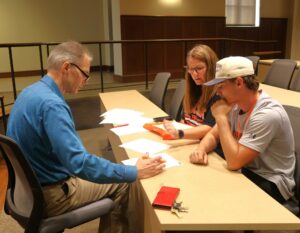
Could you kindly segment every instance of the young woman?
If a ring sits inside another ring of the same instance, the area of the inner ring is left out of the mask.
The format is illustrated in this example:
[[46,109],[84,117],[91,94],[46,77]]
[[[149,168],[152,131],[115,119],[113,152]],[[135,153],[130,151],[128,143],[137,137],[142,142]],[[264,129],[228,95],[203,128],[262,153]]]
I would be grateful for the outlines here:
[[164,125],[167,131],[175,138],[200,139],[214,126],[215,122],[210,109],[212,104],[219,98],[216,94],[214,87],[203,86],[202,84],[214,78],[216,69],[216,64],[218,60],[217,56],[213,50],[206,45],[200,44],[195,46],[187,53],[186,62],[187,63],[185,77],[186,83],[185,98],[184,96],[183,106],[184,112],[182,121],[187,124],[195,127],[183,130],[177,130],[170,121],[165,121]]

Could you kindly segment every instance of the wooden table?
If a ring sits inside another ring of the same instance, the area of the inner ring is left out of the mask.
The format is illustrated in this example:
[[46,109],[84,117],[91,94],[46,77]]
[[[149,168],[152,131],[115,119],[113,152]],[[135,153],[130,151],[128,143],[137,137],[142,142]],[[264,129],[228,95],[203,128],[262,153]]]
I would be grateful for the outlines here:
[[281,88],[268,85],[264,84],[260,84],[260,89],[264,90],[265,92],[273,98],[278,101],[283,105],[289,105],[293,106],[300,107],[300,92],[293,91]]
[[[195,144],[167,149],[167,153],[173,156],[183,164],[179,167],[171,168],[159,175],[148,179],[142,180],[136,185],[137,191],[144,199],[134,208],[143,214],[139,216],[144,225],[144,232],[158,232],[170,230],[273,230],[289,230],[300,229],[300,220],[240,173],[229,171],[226,167],[226,162],[215,153],[211,153],[209,157],[209,166],[204,166],[194,165],[189,162],[189,155],[195,148]],[[115,108],[128,108],[139,111],[143,111],[147,117],[156,117],[166,114],[138,92],[133,90],[127,91],[104,93],[99,94],[103,105],[104,109],[109,110]],[[169,211],[163,210],[155,209],[150,205],[162,185],[177,187],[181,189],[180,194],[177,200],[183,201],[184,206],[189,206],[189,213],[184,213],[183,218],[179,219]],[[117,160],[118,161],[128,158],[140,156],[137,152],[130,151],[119,147],[120,144],[142,137],[162,142],[161,138],[149,132],[143,133],[138,133],[127,136],[120,137],[108,130],[108,136]]]

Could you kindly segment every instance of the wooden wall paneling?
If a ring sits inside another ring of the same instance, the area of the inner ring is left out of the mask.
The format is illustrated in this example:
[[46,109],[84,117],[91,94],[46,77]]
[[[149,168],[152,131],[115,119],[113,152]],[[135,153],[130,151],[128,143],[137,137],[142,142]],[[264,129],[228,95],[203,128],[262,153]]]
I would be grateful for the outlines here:
[[[148,55],[147,57],[148,61],[148,71],[151,73],[155,73],[163,71],[165,66],[164,63],[164,43],[156,42],[152,43],[148,43],[148,51],[147,49]],[[144,39],[161,39],[164,32],[163,18],[159,17],[145,17],[144,24]]]
[[212,18],[206,18],[200,21],[200,37],[205,38],[212,38],[216,36],[216,20],[210,19]]
[[164,43],[162,42],[155,42],[153,43],[148,43],[148,71],[151,73],[155,73],[163,71],[167,71],[165,69],[164,59],[165,55],[164,48]]
[[184,70],[185,61],[186,55],[184,49],[184,43],[182,42],[167,42],[169,43],[165,43],[165,65],[166,71],[171,72],[172,74],[171,78],[183,78]]
[[279,19],[281,20],[275,19],[277,20],[273,20],[272,29],[272,38],[275,39],[279,40],[279,43],[275,45],[276,49],[277,50],[282,50],[281,57],[278,58],[283,58],[285,54],[286,45],[287,29],[287,19]]
[[184,17],[183,20],[183,38],[200,38],[201,36],[201,32],[200,28],[201,22],[200,24],[201,20],[200,21],[199,17]]
[[259,40],[270,40],[274,39],[272,37],[272,20],[270,19],[261,19],[259,30]]
[[145,72],[145,68],[144,51],[144,45],[141,43],[127,43],[122,45],[122,54],[123,68],[123,72],[124,74],[128,74],[130,75],[138,73],[138,74],[143,73]]
[[[172,74],[171,78],[182,78],[183,74],[183,67],[185,63],[185,56],[184,43],[182,42],[165,42],[164,45],[164,51],[165,55],[164,58],[164,62],[166,71],[171,72]],[[166,39],[179,39],[183,38],[183,24],[182,17],[165,17],[163,22],[164,28],[164,33],[163,38]]]
[[136,16],[121,16],[121,36],[122,40],[140,40],[144,39],[144,18],[142,17],[143,18]]
[[247,36],[246,33],[248,29],[240,27],[226,27],[226,33],[225,37],[227,38],[236,39],[246,39]]
[[225,17],[217,17],[216,20],[216,38],[224,38],[225,36]]
[[257,46],[257,44],[252,42],[249,43],[249,42],[246,44],[245,44],[243,56],[251,56],[253,55],[253,51],[255,51]]
[[[136,81],[135,77],[129,77],[138,74],[145,74],[144,46],[143,43],[126,43],[122,45],[122,59],[123,65],[122,63],[124,78],[128,80],[123,80],[122,77],[117,77],[122,81]],[[144,40],[144,18],[136,16],[127,16],[125,17],[121,17],[121,36],[122,40]]]
[[163,22],[163,18],[157,17],[145,17],[144,20],[144,26],[143,24],[144,32],[144,38],[142,39],[162,39],[162,35],[164,34],[164,26],[162,22]]
[[258,51],[281,51],[281,53],[270,54],[262,55],[261,56],[262,59],[275,58],[283,58],[285,53],[286,34],[287,24],[287,19],[262,18],[261,20],[261,24],[259,28],[259,40],[275,40],[279,42],[275,43],[263,43],[259,44],[258,49]]
[[250,40],[258,40],[259,36],[259,28],[257,27],[250,27],[252,28],[248,28],[245,33],[245,39]]
[[164,34],[162,36],[163,39],[182,39],[183,37],[183,21],[181,17],[166,17],[163,21],[164,30]]
[[[184,39],[203,38],[196,42],[153,42],[148,44],[148,62],[149,80],[156,72],[167,71],[171,72],[173,77],[182,76],[182,67],[185,63],[186,52],[196,44],[203,43],[211,47],[217,54],[219,58],[231,55],[237,55],[246,56],[253,55],[254,52],[268,51],[282,51],[282,53],[277,53],[261,56],[261,59],[268,58],[279,58],[284,56],[286,37],[287,19],[262,18],[260,27],[256,28],[248,27],[225,27],[225,17],[203,17],[155,16],[121,16],[122,38],[124,40],[128,39],[132,40],[147,39]],[[123,44],[123,67],[124,75],[131,78],[139,76],[144,78],[145,71],[144,48],[142,44]],[[274,40],[279,42],[270,43],[259,42],[266,40]],[[258,42],[244,41],[238,41],[233,39],[250,40],[255,40]],[[207,39],[204,38],[211,38],[213,40]]]

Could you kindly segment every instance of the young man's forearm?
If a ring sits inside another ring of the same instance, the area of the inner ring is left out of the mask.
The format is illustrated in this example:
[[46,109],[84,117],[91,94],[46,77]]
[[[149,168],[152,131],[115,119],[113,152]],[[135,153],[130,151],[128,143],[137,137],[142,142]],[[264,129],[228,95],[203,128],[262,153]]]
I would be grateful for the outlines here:
[[217,145],[218,141],[218,137],[217,134],[218,130],[216,126],[214,126],[204,137],[200,142],[199,146],[198,144],[198,149],[206,152],[207,153],[208,153],[214,150],[214,149]]
[[225,116],[221,116],[216,119],[217,125],[218,125],[219,135],[220,140],[223,152],[225,156],[227,162],[228,168],[232,170],[236,170],[240,168],[240,167],[238,159],[239,146],[230,129],[230,124],[229,126],[228,118]]

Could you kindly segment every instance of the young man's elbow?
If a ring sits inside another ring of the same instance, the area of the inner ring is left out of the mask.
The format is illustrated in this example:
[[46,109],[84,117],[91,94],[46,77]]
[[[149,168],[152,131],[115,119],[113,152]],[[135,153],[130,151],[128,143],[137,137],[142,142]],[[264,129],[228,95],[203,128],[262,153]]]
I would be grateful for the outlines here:
[[232,163],[227,163],[227,168],[232,171],[236,171],[242,168],[243,166],[241,164],[234,162]]

